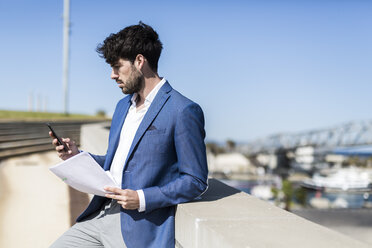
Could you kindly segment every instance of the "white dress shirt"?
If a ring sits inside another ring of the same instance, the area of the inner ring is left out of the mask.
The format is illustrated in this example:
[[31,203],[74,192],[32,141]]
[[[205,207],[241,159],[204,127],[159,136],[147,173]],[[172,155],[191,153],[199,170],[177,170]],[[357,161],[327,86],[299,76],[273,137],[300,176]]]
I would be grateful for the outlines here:
[[[119,143],[114,156],[110,169],[112,175],[118,185],[122,185],[122,179],[124,164],[128,155],[133,140],[138,128],[151,104],[157,94],[159,90],[164,84],[166,81],[164,77],[154,88],[148,95],[145,99],[144,103],[144,107],[137,111],[136,106],[137,93],[134,93],[131,99],[131,105],[129,109],[121,130]],[[140,212],[145,211],[145,199],[144,194],[142,190],[137,190],[139,198],[140,206],[138,210]]]

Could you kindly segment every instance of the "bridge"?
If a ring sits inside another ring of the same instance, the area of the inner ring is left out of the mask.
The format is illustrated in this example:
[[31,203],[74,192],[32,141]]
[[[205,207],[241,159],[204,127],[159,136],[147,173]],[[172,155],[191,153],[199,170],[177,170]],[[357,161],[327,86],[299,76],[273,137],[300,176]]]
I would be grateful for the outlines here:
[[240,146],[239,150],[247,154],[253,154],[263,152],[272,152],[281,149],[289,150],[297,148],[297,147],[310,146],[325,150],[331,150],[338,147],[343,147],[372,144],[372,120],[366,121],[350,122],[332,127],[295,133],[274,134],[264,138],[255,140],[245,145]]

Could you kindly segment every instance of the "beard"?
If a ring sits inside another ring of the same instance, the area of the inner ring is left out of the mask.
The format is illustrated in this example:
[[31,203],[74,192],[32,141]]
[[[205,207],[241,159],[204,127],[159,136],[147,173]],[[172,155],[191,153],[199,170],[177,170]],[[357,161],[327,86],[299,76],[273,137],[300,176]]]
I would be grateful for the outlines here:
[[144,77],[142,73],[134,66],[132,64],[132,71],[129,77],[124,83],[124,87],[122,88],[122,92],[125,94],[130,94],[137,93],[143,88],[144,84]]

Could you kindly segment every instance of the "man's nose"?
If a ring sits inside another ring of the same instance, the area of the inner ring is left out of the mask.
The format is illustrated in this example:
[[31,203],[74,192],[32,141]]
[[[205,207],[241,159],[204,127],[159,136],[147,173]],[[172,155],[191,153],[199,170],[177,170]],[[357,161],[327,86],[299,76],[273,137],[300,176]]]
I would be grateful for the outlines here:
[[118,74],[116,73],[114,69],[112,69],[111,74],[111,79],[117,79],[118,78]]

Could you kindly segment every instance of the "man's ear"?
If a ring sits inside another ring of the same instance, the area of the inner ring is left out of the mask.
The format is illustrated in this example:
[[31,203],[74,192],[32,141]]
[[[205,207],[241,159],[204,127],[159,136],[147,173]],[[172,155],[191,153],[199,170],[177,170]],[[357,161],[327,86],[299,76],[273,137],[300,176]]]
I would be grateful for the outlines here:
[[146,59],[142,54],[138,54],[136,57],[135,61],[134,62],[135,65],[138,70],[141,70],[143,68],[145,61],[146,63]]

